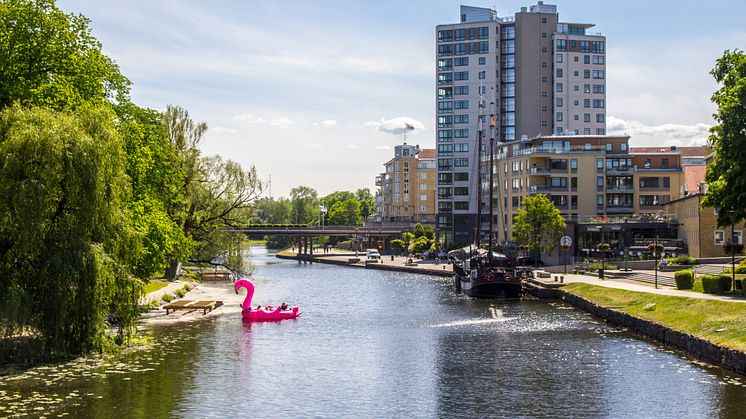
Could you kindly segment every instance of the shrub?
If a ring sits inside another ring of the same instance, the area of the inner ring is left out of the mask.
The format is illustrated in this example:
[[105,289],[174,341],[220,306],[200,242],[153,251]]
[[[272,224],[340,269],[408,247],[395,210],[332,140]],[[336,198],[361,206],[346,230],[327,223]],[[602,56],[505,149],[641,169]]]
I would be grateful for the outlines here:
[[711,294],[722,294],[730,291],[731,287],[731,277],[727,275],[722,274],[720,275],[706,275],[702,276],[703,292]]
[[164,294],[161,298],[161,300],[167,303],[173,300],[173,296],[169,294]]
[[[736,274],[746,274],[746,265],[739,265],[735,267],[736,271]],[[729,268],[727,269],[726,269],[721,273],[725,274],[729,274],[733,271]]]
[[694,281],[694,272],[691,270],[683,270],[675,272],[675,278],[677,289],[683,290],[686,289],[692,289]]
[[179,298],[183,298],[185,294],[185,291],[182,289],[178,289],[175,291],[175,295]]
[[688,256],[684,255],[680,256],[678,256],[674,258],[667,258],[667,262],[672,265],[694,265],[696,264],[696,260]]
[[[596,262],[589,265],[589,270],[592,271],[597,271],[600,269],[604,269],[604,264],[600,262]],[[618,266],[607,263],[605,265],[605,270],[617,270]]]

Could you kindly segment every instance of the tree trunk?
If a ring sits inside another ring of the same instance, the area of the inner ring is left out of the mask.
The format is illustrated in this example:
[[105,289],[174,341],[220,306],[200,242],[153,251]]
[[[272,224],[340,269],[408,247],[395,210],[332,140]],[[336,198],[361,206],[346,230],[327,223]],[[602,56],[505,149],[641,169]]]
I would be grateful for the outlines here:
[[169,266],[166,271],[165,276],[167,280],[171,281],[175,280],[178,275],[179,275],[181,268],[181,262],[177,261],[170,261]]

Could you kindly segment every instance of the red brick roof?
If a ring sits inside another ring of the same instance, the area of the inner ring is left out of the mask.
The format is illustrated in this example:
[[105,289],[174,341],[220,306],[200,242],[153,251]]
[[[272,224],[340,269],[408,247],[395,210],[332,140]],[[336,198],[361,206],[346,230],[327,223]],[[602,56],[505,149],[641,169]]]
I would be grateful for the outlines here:
[[424,149],[420,149],[419,153],[417,155],[418,158],[435,158],[436,156],[436,149],[430,149],[422,148]]
[[704,146],[677,146],[675,150],[672,150],[671,147],[629,147],[632,154],[638,153],[642,154],[647,153],[658,153],[662,152],[666,153],[675,152],[679,152],[683,156],[687,157],[692,156],[698,156],[703,157],[709,153],[708,147],[703,145]]
[[706,166],[702,165],[683,165],[684,181],[684,187],[687,192],[691,194],[693,193],[697,193],[698,191],[699,184],[704,182]]

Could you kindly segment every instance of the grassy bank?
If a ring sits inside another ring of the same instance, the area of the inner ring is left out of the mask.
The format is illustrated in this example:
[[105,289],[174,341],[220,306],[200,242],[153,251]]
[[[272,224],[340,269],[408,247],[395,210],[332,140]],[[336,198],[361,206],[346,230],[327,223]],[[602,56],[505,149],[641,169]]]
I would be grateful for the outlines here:
[[602,306],[613,308],[637,317],[652,321],[681,332],[687,333],[725,347],[746,352],[746,303],[731,302],[682,297],[667,296],[602,287],[586,284],[574,283],[566,285],[563,290],[584,298]]
[[168,285],[168,282],[164,281],[162,281],[152,280],[145,284],[144,289],[144,295],[147,295],[148,293],[156,291]]

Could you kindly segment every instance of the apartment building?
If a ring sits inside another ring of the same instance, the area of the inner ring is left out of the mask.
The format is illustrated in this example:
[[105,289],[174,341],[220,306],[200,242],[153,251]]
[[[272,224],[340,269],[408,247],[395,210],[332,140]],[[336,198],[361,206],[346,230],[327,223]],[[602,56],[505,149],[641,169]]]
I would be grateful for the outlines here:
[[479,161],[478,146],[481,133],[483,157],[491,141],[495,145],[516,143],[523,139],[562,134],[605,136],[606,105],[605,60],[605,37],[587,31],[594,25],[560,22],[556,6],[539,2],[509,17],[499,17],[495,9],[461,6],[459,23],[438,25],[436,29],[436,67],[437,225],[444,243],[469,244],[475,239],[477,220],[477,190],[483,182],[487,168]]
[[409,145],[405,144],[394,146],[394,157],[384,164],[385,171],[375,178],[378,189],[376,193],[376,221],[380,221],[384,225],[412,225],[418,223],[435,225],[436,157],[435,149],[420,149],[418,145]]
[[546,194],[567,221],[580,222],[609,218],[626,219],[657,215],[662,209],[662,205],[683,195],[682,154],[674,148],[635,151],[629,148],[629,136],[583,135],[549,135],[499,146],[494,165],[496,206],[494,212],[497,237],[499,241],[511,239],[513,218],[525,197],[537,194]]

